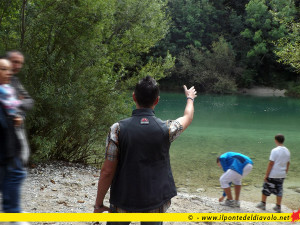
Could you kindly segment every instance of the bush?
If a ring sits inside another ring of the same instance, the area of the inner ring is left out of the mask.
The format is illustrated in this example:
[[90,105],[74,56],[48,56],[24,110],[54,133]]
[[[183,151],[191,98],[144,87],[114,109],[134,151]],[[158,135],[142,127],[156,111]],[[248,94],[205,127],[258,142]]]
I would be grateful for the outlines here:
[[290,87],[289,87],[286,93],[287,96],[300,98],[300,83],[295,83]]
[[189,84],[197,86],[200,91],[216,93],[234,93],[236,90],[236,79],[239,75],[240,72],[236,66],[235,58],[235,54],[231,47],[231,45],[225,41],[225,40],[222,36],[218,42],[213,42],[211,50],[205,49],[200,49],[190,46],[188,50],[184,51],[180,56],[178,60],[178,64],[176,72],[181,80],[187,80]]
[[235,82],[231,80],[227,79],[223,79],[222,76],[214,85],[212,90],[214,93],[223,94],[228,94],[235,93],[237,91],[237,87]]
[[168,21],[164,12],[165,1],[114,0],[110,1],[86,0],[45,0],[29,2],[26,15],[27,26],[22,49],[26,56],[26,66],[24,70],[24,84],[35,100],[35,106],[32,112],[27,116],[27,123],[34,160],[62,160],[76,162],[90,162],[103,157],[105,139],[111,125],[120,119],[129,116],[133,104],[127,92],[140,78],[150,74],[158,80],[165,76],[165,71],[169,70],[174,64],[174,59],[168,54],[166,58],[149,58],[144,57],[155,44],[165,36],[168,30]]

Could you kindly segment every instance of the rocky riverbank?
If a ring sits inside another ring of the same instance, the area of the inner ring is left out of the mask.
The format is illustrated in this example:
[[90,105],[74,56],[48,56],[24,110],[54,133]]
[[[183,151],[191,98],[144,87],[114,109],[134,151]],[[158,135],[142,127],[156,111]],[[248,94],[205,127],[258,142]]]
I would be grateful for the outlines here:
[[243,88],[238,91],[240,94],[256,96],[267,97],[275,96],[278,97],[285,97],[285,93],[286,91],[287,90],[283,89],[282,90],[269,87],[255,86],[254,87],[247,89],[248,88]]
[[[98,179],[100,171],[96,168],[79,164],[73,164],[57,162],[55,163],[39,165],[32,168],[28,169],[28,176],[23,186],[22,203],[24,211],[32,213],[88,213],[93,212],[93,207],[96,195]],[[205,196],[205,193],[197,195],[191,195],[187,193],[178,193],[178,196],[172,199],[172,204],[168,211],[170,213],[225,213],[238,212],[259,213],[263,212],[255,207],[256,203],[251,202],[241,201],[241,208],[232,208],[220,205],[217,198],[212,198]],[[292,210],[283,205],[282,211],[286,213],[292,213]],[[37,225],[44,224],[53,224],[57,225],[64,224],[73,224],[71,223],[52,223],[32,223]],[[165,225],[180,224],[195,224],[180,222],[176,223],[172,222],[166,222]],[[272,212],[273,204],[268,204],[266,212]],[[78,225],[84,225],[92,223],[74,223]],[[108,198],[105,198],[105,204],[108,205]],[[226,225],[231,223],[222,223],[222,225]],[[199,224],[209,224],[200,222]],[[249,225],[254,223],[245,223]],[[277,223],[272,222],[273,225]]]

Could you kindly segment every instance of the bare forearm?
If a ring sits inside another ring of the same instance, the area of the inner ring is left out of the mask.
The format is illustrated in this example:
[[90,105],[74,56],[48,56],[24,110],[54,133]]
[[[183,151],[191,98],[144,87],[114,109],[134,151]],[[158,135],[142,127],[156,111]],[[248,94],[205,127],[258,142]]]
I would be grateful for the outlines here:
[[99,180],[98,183],[98,187],[96,200],[95,205],[97,207],[99,207],[103,205],[103,201],[108,190],[112,182],[117,166],[118,161],[111,161],[106,159],[102,167]]
[[290,162],[288,162],[287,164],[286,171],[286,175],[288,173]]
[[274,163],[273,161],[270,161],[268,165],[266,173],[265,178],[269,177],[269,175],[273,167]]
[[192,100],[191,99],[187,99],[187,102],[186,107],[184,112],[184,116],[182,117],[185,117],[187,122],[186,121],[188,127],[191,123],[193,119],[194,113],[194,104]]
[[113,177],[113,175],[111,174],[107,174],[103,172],[101,172],[100,177],[98,183],[97,197],[96,198],[95,206],[99,206],[103,205],[103,201],[108,190],[111,184]]
[[197,96],[196,93],[197,93],[193,86],[189,89],[188,90],[184,84],[184,86],[185,94],[187,98],[187,101],[183,116],[177,119],[182,126],[184,131],[189,125],[190,125],[193,119],[194,113],[194,100]]

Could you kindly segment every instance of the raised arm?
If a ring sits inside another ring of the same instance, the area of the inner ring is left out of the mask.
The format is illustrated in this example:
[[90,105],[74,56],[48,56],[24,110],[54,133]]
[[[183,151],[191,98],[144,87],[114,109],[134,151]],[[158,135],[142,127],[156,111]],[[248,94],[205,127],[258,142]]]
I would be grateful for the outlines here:
[[184,85],[183,87],[184,87],[185,94],[187,98],[187,101],[184,113],[184,115],[176,120],[182,125],[183,129],[183,131],[190,125],[193,119],[194,111],[194,99],[198,96],[196,95],[197,93],[194,87],[194,86],[189,89]]

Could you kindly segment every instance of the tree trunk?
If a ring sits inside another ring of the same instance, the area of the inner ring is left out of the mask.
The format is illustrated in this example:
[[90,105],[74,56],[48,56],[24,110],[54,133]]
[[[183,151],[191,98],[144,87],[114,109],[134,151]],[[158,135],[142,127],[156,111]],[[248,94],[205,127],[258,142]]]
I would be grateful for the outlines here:
[[26,29],[25,26],[25,14],[27,2],[27,0],[23,0],[23,2],[21,10],[21,33],[20,48],[22,49],[24,41]]

